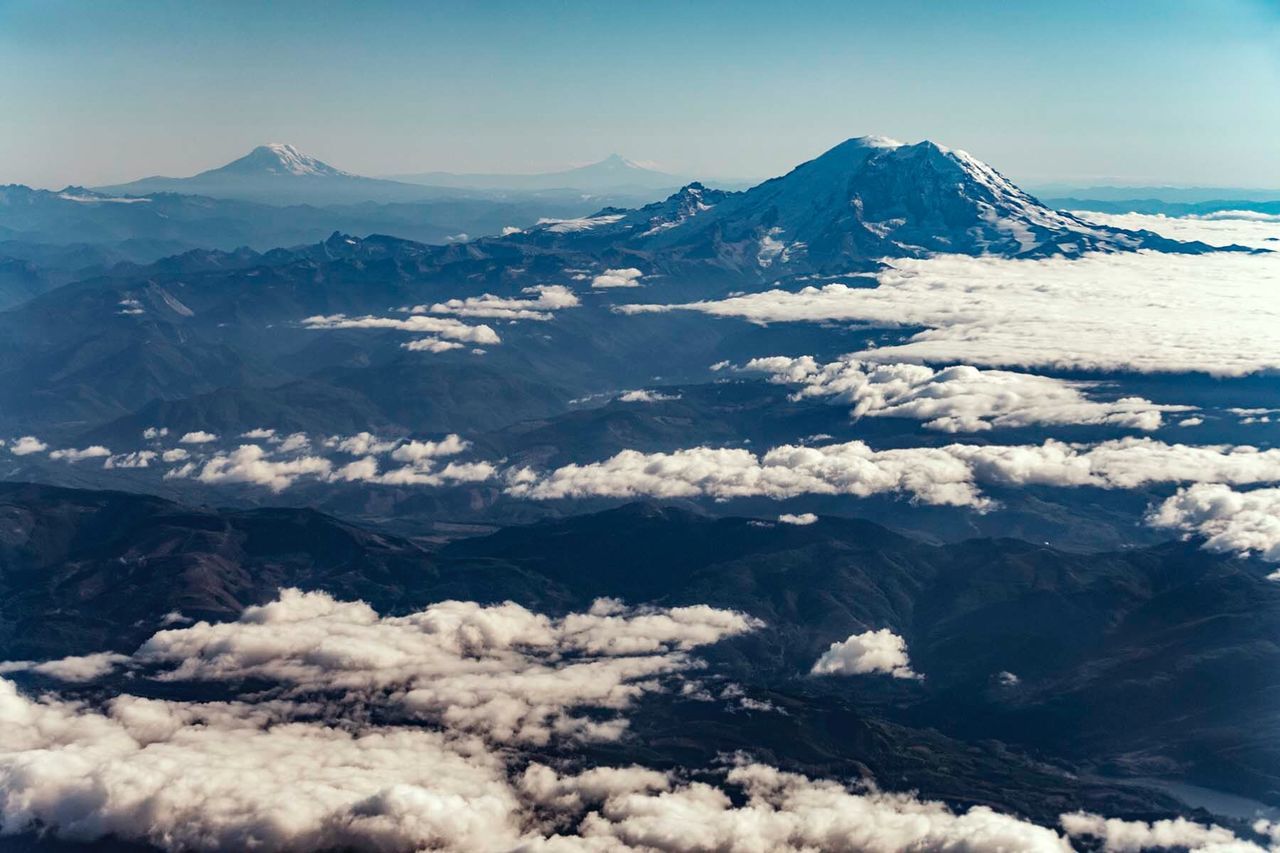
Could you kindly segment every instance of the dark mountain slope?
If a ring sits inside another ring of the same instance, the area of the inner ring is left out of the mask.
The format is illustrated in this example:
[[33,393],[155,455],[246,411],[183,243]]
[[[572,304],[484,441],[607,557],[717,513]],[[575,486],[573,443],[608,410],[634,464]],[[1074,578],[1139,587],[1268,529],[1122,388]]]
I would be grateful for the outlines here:
[[130,650],[160,627],[166,614],[177,611],[194,618],[229,619],[249,604],[269,601],[282,585],[321,588],[394,607],[433,576],[432,561],[419,547],[354,527],[312,511],[291,509],[230,512],[185,507],[157,498],[113,492],[92,492],[22,484],[0,484],[0,646],[6,659],[54,656],[106,648]]

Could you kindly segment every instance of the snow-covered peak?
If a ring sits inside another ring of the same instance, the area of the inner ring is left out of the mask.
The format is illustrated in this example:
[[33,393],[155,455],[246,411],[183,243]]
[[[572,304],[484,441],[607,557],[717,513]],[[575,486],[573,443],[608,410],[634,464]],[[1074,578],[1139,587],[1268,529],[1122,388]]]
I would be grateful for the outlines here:
[[837,175],[847,175],[860,168],[869,159],[908,147],[903,143],[881,136],[861,136],[849,139],[829,149],[815,158],[797,167],[787,178],[804,174],[809,179],[827,180]]
[[604,159],[595,163],[581,168],[603,172],[616,173],[622,173],[638,171],[650,171],[649,167],[630,159],[614,152]]
[[246,172],[251,171],[282,175],[307,176],[349,176],[349,174],[300,151],[292,145],[284,143],[270,143],[255,148],[247,155],[223,168],[231,170]]
[[878,135],[863,135],[865,136],[855,137],[848,140],[843,144],[867,148],[891,149],[903,147],[905,143],[886,136]]

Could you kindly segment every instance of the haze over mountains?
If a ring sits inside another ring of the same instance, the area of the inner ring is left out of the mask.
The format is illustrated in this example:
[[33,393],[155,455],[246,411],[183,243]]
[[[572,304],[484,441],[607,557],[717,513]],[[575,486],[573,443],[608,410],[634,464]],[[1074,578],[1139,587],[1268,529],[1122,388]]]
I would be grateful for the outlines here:
[[333,167],[286,144],[273,143],[256,147],[246,155],[223,166],[182,178],[155,176],[128,183],[97,188],[101,192],[114,195],[146,195],[152,193],[178,193],[247,200],[273,204],[338,204],[375,201],[385,203],[423,200],[439,194],[399,182],[355,175]]
[[527,191],[536,190],[575,189],[591,192],[622,192],[643,193],[659,190],[671,191],[691,182],[690,178],[676,176],[642,166],[617,154],[612,154],[599,162],[560,171],[530,174],[456,173],[437,171],[392,176],[397,180],[433,186],[476,189],[517,190]]
[[1260,187],[1194,187],[1138,185],[1080,185],[1059,183],[1035,187],[1035,192],[1044,197],[1072,197],[1116,203],[1133,200],[1151,200],[1174,204],[1197,204],[1233,200],[1256,203],[1280,201],[1280,189]]
[[943,252],[1010,256],[1079,255],[1089,251],[1155,247],[1178,248],[1154,234],[1137,234],[1093,226],[1075,217],[1047,208],[988,166],[967,155],[927,141],[910,146],[880,137],[859,137],[845,142],[786,174],[741,193],[727,193],[692,184],[666,200],[634,211],[607,210],[575,223],[549,223],[527,231],[540,246],[568,249],[579,245],[652,255],[663,267],[678,259],[726,266],[772,279],[789,272],[836,274],[865,269],[877,259]]
[[[920,257],[936,250],[1015,257],[1077,256],[1091,250],[1122,251],[1150,248],[1187,252],[1209,251],[1207,246],[1093,224],[1043,207],[984,164],[928,142],[907,146],[872,137],[848,141],[783,176],[745,192],[731,194],[693,184],[662,201],[633,211],[609,208],[587,217],[552,221],[463,245],[431,246],[390,238],[333,237],[318,245],[266,252],[192,252],[144,269],[128,269],[50,293],[0,320],[10,330],[12,382],[5,389],[9,416],[48,428],[65,418],[120,416],[158,396],[185,396],[183,388],[204,393],[246,370],[250,386],[292,375],[279,361],[290,348],[318,344],[316,332],[295,325],[305,317],[367,314],[473,291],[475,281],[508,300],[552,278],[590,282],[610,269],[635,270],[622,284],[651,280],[644,293],[694,298],[815,274],[838,275],[873,272],[889,257]],[[562,344],[556,357],[580,364],[573,393],[591,393],[605,377],[598,371],[613,358],[632,359],[614,350],[630,338],[622,333],[596,340],[589,328],[619,325],[607,306],[597,303],[565,315],[584,318],[577,344]],[[647,375],[666,375],[677,366],[655,352],[613,381],[637,382]],[[153,212],[152,202],[117,204],[62,200],[76,213],[87,209]],[[264,361],[255,340],[232,340],[269,333],[273,354]],[[126,358],[96,376],[106,351]],[[306,171],[288,178],[324,180],[342,178]],[[82,317],[88,327],[65,327],[68,316]],[[83,360],[87,345],[100,350],[99,359]],[[535,364],[516,375],[540,375],[544,365]],[[139,325],[152,329],[139,349]],[[89,374],[64,369],[69,363],[82,364]]]
[[0,189],[0,611],[0,850],[113,844],[152,848],[399,849],[878,849],[1237,849],[1270,853],[1280,794],[1276,664],[1280,659],[1280,469],[1279,224],[1264,217],[1181,218],[1055,210],[973,155],[938,144],[860,135],[769,181],[738,191],[654,172],[619,158],[547,176],[353,176],[284,145],[264,146],[218,170],[89,190]]
[[407,202],[470,194],[492,195],[494,191],[519,192],[575,192],[618,196],[651,194],[657,191],[676,189],[690,180],[649,169],[614,154],[599,162],[563,171],[529,175],[465,174],[434,172],[395,176],[391,179],[365,177],[340,170],[300,151],[290,144],[273,143],[256,147],[248,154],[225,165],[186,178],[150,177],[123,184],[94,188],[101,193],[113,195],[146,195],[156,193],[178,193],[245,200],[271,204],[330,204]]

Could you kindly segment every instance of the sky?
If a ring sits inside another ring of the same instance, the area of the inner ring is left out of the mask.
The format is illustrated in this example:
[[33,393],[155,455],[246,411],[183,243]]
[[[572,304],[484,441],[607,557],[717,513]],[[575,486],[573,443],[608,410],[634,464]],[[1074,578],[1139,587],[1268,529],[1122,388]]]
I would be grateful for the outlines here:
[[246,2],[76,2],[72,0],[0,0],[0,180],[48,187],[107,184],[155,174],[186,175],[222,164],[265,142],[287,142],[342,169],[372,175],[427,171],[535,172],[583,164],[616,153],[692,177],[751,178],[776,175],[853,135],[880,134],[911,142],[926,138],[969,151],[1020,182],[1280,188],[1280,0],[1166,0],[806,2],[587,2]]

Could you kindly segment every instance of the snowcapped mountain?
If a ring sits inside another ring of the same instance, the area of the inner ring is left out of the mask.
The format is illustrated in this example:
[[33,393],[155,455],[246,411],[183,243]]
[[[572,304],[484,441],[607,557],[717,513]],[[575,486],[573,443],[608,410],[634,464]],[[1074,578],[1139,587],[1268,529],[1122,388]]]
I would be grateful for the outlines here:
[[397,180],[433,186],[478,189],[499,189],[529,191],[560,189],[573,189],[595,193],[650,193],[656,191],[671,191],[689,182],[688,178],[665,173],[642,165],[615,153],[601,161],[572,169],[538,174],[461,174],[445,172],[431,172],[394,176]]
[[336,168],[300,151],[291,144],[271,143],[254,148],[250,153],[220,168],[201,174],[253,174],[338,177],[343,178],[358,177],[350,173]]
[[247,154],[223,166],[183,178],[155,176],[124,184],[97,188],[100,192],[115,195],[143,195],[155,193],[176,193],[253,201],[270,204],[334,204],[368,202],[408,202],[440,197],[440,190],[395,181],[365,177],[341,170],[300,151],[291,144],[274,143],[256,147]]
[[545,223],[521,236],[545,246],[606,245],[663,259],[697,259],[740,271],[754,270],[771,278],[797,273],[836,273],[864,269],[880,258],[920,256],[940,252],[1013,257],[1076,256],[1094,250],[1129,250],[1170,244],[1155,235],[1101,227],[1044,206],[991,167],[966,153],[927,141],[909,145],[879,136],[851,138],[784,175],[742,192],[721,192],[692,183],[662,202],[631,211],[608,209],[586,219]]

